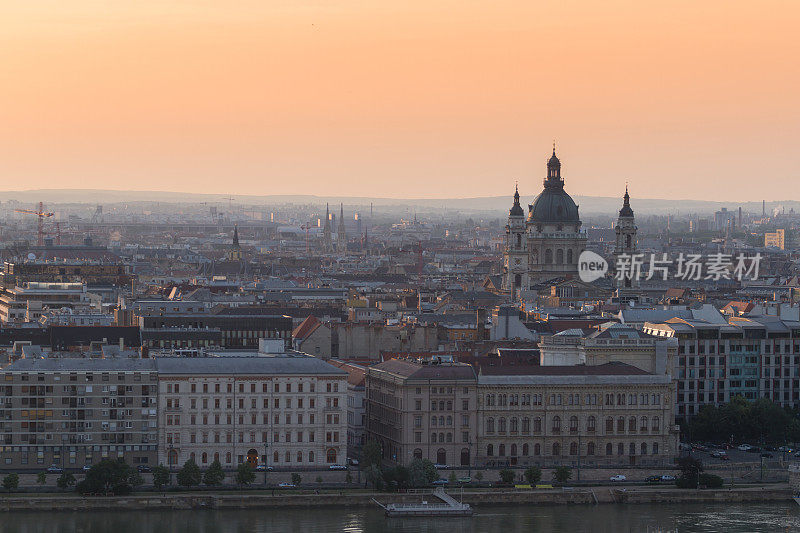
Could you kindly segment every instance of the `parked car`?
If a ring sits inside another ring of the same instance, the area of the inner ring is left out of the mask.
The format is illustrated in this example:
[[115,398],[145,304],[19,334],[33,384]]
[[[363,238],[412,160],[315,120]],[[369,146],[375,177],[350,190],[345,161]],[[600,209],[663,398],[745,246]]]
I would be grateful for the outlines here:
[[147,473],[152,472],[151,466],[143,464],[141,464],[137,466],[137,471],[141,473]]
[[296,485],[292,483],[288,482],[282,482],[278,484],[279,489],[280,488],[296,488]]
[[787,446],[782,446],[778,448],[778,451],[785,453],[789,453],[793,452],[793,449]]
[[620,474],[615,475],[610,477],[610,481],[615,482],[622,482],[627,480],[626,476],[621,474]]
[[666,474],[661,476],[661,481],[668,482],[672,482],[676,481],[676,477],[672,475]]
[[471,483],[472,479],[471,477],[467,476],[466,477],[462,477],[457,479],[458,483],[467,484],[467,483]]
[[432,482],[433,485],[448,485],[449,481],[448,480],[444,478],[441,478]]
[[329,466],[329,470],[347,470],[347,466],[338,464],[333,464]]
[[45,470],[49,473],[63,473],[63,469],[55,464],[52,464]]
[[759,453],[761,452],[761,448],[757,447],[751,447],[746,450],[749,453]]
[[444,470],[449,469],[449,466],[446,464],[442,464],[436,463],[438,464],[434,464],[434,467],[439,470]]
[[82,471],[87,472],[91,469],[92,465],[88,464],[86,464],[82,467]]
[[765,452],[760,454],[760,456],[763,458],[774,458],[774,454],[769,452]]
[[711,457],[717,458],[723,460],[727,460],[728,456],[726,452],[722,451],[715,451],[711,453]]
[[648,483],[660,483],[662,479],[661,476],[655,475],[650,475],[652,476],[649,476],[644,480]]
[[359,461],[357,459],[349,458],[348,459],[348,463],[353,466],[357,466],[359,465]]
[[751,449],[753,447],[748,444],[742,444],[737,447],[739,451],[747,451]]
[[260,472],[269,471],[273,471],[273,468],[274,467],[263,464],[259,464],[258,466],[257,464],[256,470]]

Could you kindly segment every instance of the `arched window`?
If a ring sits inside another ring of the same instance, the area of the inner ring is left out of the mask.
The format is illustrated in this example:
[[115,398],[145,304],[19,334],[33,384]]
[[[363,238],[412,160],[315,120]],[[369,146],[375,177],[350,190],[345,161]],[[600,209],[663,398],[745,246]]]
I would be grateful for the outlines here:
[[553,254],[552,249],[546,249],[545,252],[545,263],[548,264],[552,264],[553,262]]
[[640,454],[643,455],[647,455],[647,443],[643,442],[642,442],[640,448],[641,450]]
[[626,432],[625,431],[625,421],[623,417],[619,417],[617,423],[617,432],[622,433]]
[[573,264],[573,251],[572,249],[568,249],[567,252],[567,264]]
[[587,432],[595,432],[596,430],[596,418],[593,416],[589,416],[587,420]]
[[443,432],[440,432],[438,436],[439,441],[440,443],[444,443],[445,441],[445,436]]
[[618,455],[620,455],[620,456],[624,455],[624,443],[618,443]]
[[524,443],[522,447],[522,455],[524,456],[528,456],[529,454],[529,445],[528,443]]
[[606,432],[609,433],[613,433],[613,419],[609,416],[606,420]]
[[563,264],[564,260],[564,250],[559,248],[556,252],[556,263],[559,264]]
[[462,448],[460,456],[461,462],[461,466],[469,466],[470,464],[470,450],[466,448]]
[[505,444],[503,443],[502,443],[499,445],[498,454],[500,457],[504,457],[506,454],[505,448]]
[[559,416],[555,416],[552,421],[552,432],[555,433],[560,433],[561,425],[561,421]]
[[492,418],[487,418],[486,421],[486,431],[489,435],[494,433],[494,419]]
[[431,443],[436,443],[437,441],[437,435],[434,431],[432,434],[431,432]]
[[514,417],[513,416],[510,420],[510,432],[513,433],[518,433],[519,427],[519,423],[518,418]]
[[534,433],[541,433],[542,429],[542,420],[539,416],[534,419]]
[[640,419],[640,431],[645,433],[648,429],[648,418],[645,416]]
[[629,432],[634,433],[635,433],[637,428],[636,427],[637,422],[635,417],[630,417],[629,420],[628,429],[629,427]]
[[499,420],[498,428],[498,432],[502,434],[506,432],[506,419],[502,417]]
[[611,455],[613,454],[613,447],[611,443],[607,443],[606,448],[606,455],[610,456]]
[[422,459],[422,450],[418,448],[413,451],[413,455],[414,459]]
[[521,246],[521,234],[517,233],[516,236],[516,246],[519,247]]
[[191,452],[190,455],[190,457],[191,461],[196,462],[195,457],[195,452]]
[[297,451],[296,458],[296,462],[298,463],[302,463],[303,461],[303,456],[302,451]]
[[214,454],[213,460],[218,462],[219,460],[219,454],[220,453],[216,452]]
[[660,425],[659,427],[660,422],[659,417],[654,417],[653,419],[652,426],[652,430],[655,431],[659,431],[660,429]]
[[531,428],[530,420],[528,417],[524,417],[522,421],[522,433],[528,435],[526,434],[530,434]]
[[285,453],[285,461],[286,463],[290,463],[291,461],[291,452],[287,450]]
[[443,415],[439,417],[439,426],[444,427],[445,425],[445,418]]
[[449,431],[446,435],[446,441],[447,443],[451,443],[453,442],[452,433],[450,432]]
[[431,419],[431,426],[435,427],[436,425],[437,427],[437,422],[438,420],[436,416],[432,416]]
[[629,446],[629,455],[633,456],[636,455],[636,447],[635,443],[630,443]]
[[570,432],[573,433],[577,433],[578,431],[578,417],[573,415],[570,419]]
[[587,455],[591,456],[595,455],[595,443],[593,442],[589,442],[587,445]]
[[654,442],[652,446],[652,454],[654,455],[658,455],[659,451],[659,446],[657,442]]
[[552,445],[552,455],[555,456],[561,456],[560,443],[557,442]]
[[541,445],[538,443],[537,442],[534,446],[534,455],[537,456],[541,455]]
[[570,455],[578,455],[578,443],[576,442],[572,442],[570,445]]
[[273,456],[273,463],[276,464],[279,462],[279,455],[278,451],[274,451]]
[[452,426],[452,416],[447,416],[446,423],[448,427],[451,426]]
[[232,456],[231,452],[227,452],[226,455],[226,464],[230,464],[232,461]]
[[493,456],[493,445],[488,443],[486,451],[486,455],[489,457]]
[[447,457],[446,450],[442,448],[439,448],[437,452],[437,464],[447,465]]
[[207,453],[205,452],[204,451],[201,455],[201,460],[203,464],[206,464],[208,461]]
[[314,452],[312,451],[310,451],[308,455],[308,462],[310,463],[314,463]]
[[329,448],[326,453],[326,461],[328,464],[332,464],[336,463],[337,459],[337,454],[335,449],[331,448]]

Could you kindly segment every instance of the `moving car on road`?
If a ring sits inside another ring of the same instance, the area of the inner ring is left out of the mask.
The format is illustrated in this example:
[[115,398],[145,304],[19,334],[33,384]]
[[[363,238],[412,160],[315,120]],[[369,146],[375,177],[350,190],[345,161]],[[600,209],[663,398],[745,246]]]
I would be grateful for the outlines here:
[[626,476],[621,474],[620,474],[615,475],[610,477],[610,481],[615,482],[623,482],[627,480]]

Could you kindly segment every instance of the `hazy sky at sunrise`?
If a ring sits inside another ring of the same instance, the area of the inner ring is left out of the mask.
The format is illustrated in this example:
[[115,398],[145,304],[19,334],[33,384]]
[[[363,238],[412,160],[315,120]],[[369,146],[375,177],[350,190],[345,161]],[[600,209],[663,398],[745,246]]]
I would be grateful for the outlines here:
[[3,189],[100,188],[250,194],[297,194],[437,197],[512,194],[516,179],[526,200],[539,192],[553,138],[557,140],[568,191],[574,194],[618,196],[628,180],[634,197],[743,200],[800,199],[800,4],[796,1],[643,1],[418,0],[215,0],[0,0],[0,173]]

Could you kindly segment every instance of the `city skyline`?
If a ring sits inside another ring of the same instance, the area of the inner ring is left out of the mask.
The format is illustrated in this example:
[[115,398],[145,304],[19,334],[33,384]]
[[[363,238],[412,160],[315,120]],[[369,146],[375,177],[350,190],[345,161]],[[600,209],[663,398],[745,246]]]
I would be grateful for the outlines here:
[[630,181],[634,197],[677,199],[691,197],[736,202],[750,198],[783,201],[795,180],[798,157],[793,147],[800,123],[794,99],[800,73],[793,59],[800,46],[793,35],[794,6],[779,2],[764,4],[710,2],[699,6],[685,2],[660,8],[619,1],[600,6],[587,2],[534,5],[514,1],[466,5],[449,1],[398,6],[243,1],[234,12],[208,1],[129,5],[85,0],[65,6],[55,2],[8,6],[0,63],[15,81],[0,89],[5,105],[0,145],[7,189],[78,188],[204,192],[235,195],[298,194],[400,198],[462,198],[509,195],[518,180],[525,198],[537,194],[554,137],[570,194],[613,197]]

